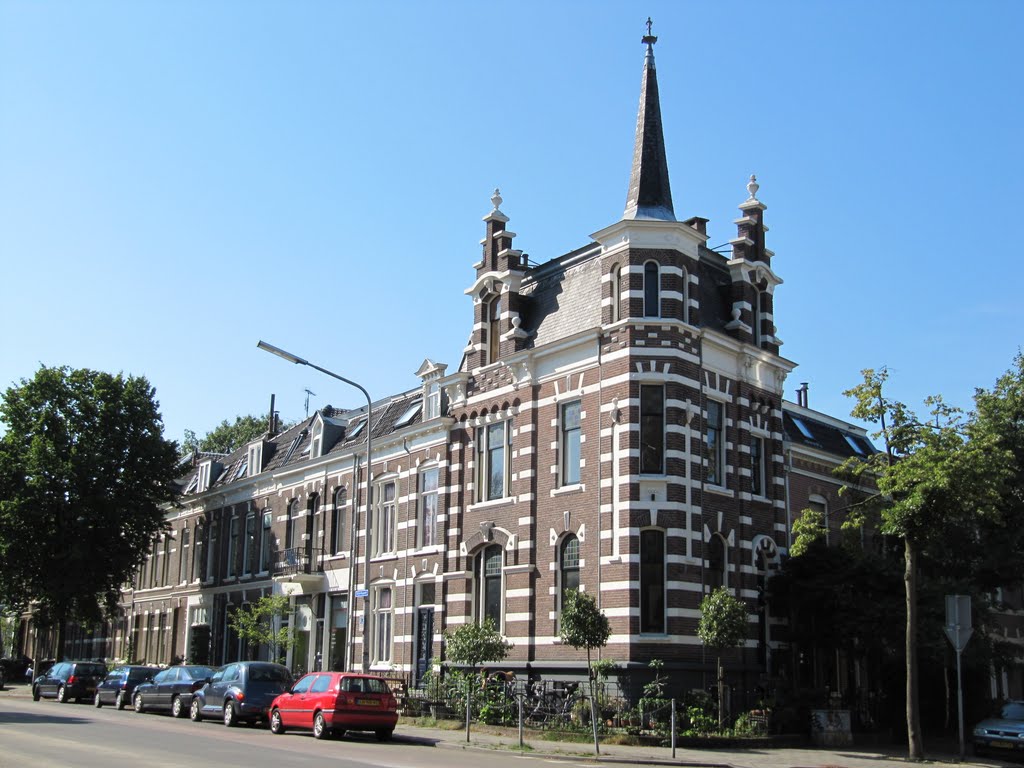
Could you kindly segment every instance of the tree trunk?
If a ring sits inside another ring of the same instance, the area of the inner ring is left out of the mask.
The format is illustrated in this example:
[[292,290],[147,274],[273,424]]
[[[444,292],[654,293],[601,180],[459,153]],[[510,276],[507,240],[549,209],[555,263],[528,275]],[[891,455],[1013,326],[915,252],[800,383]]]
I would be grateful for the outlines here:
[[597,719],[596,682],[591,666],[591,661],[590,648],[588,645],[587,650],[588,681],[590,692],[590,707],[593,735],[594,740],[595,754],[600,754],[599,743]]
[[58,619],[57,626],[56,647],[54,651],[54,658],[56,662],[60,662],[64,660],[64,649],[66,634],[67,622],[62,610],[60,619]]
[[916,597],[916,550],[909,537],[905,537],[905,582],[907,618],[906,625],[906,715],[908,743],[908,759],[919,760],[923,758],[923,748],[920,731],[918,696],[918,673],[916,631],[917,620]]
[[723,727],[724,703],[724,677],[722,663],[721,653],[718,654],[717,669],[718,705],[718,730],[721,734]]

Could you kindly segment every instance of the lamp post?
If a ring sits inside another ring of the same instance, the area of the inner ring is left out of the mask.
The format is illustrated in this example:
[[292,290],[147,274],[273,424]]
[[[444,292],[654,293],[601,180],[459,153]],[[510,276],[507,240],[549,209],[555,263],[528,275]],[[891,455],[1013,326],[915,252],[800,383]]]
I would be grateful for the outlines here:
[[[372,441],[372,401],[366,389],[358,383],[261,340],[257,343],[258,348],[298,365],[304,365],[356,388],[365,396],[367,401],[366,446],[367,487],[365,517],[365,551],[363,589],[368,591],[369,581],[369,565],[371,549],[372,533],[371,519],[372,511],[372,463],[371,459]],[[364,598],[362,638],[362,672],[369,672],[370,661],[369,640],[369,595]]]

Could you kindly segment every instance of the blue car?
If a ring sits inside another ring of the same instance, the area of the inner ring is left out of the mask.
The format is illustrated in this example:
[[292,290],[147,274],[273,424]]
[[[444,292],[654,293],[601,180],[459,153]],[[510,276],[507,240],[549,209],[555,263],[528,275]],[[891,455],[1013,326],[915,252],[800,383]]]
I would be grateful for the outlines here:
[[106,704],[112,705],[119,709],[124,709],[132,700],[132,695],[137,685],[150,680],[158,671],[155,667],[132,665],[119,666],[108,673],[101,683],[97,686],[94,698],[94,705],[98,708]]
[[266,722],[269,717],[270,705],[277,696],[291,687],[292,675],[287,668],[279,664],[268,662],[236,662],[226,665],[217,671],[208,683],[195,692],[191,702],[190,717],[195,722],[208,718],[222,720],[226,726],[232,727],[242,722]]

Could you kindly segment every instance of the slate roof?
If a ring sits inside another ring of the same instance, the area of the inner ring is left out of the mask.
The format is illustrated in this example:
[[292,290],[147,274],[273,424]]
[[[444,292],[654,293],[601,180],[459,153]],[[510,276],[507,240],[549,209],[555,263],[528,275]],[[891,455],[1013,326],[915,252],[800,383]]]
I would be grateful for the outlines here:
[[[536,347],[550,343],[601,324],[601,284],[600,261],[594,257],[600,252],[597,244],[591,244],[540,266],[531,275],[532,279],[524,280],[519,294],[531,298],[521,328],[531,334],[530,347]],[[576,257],[593,250],[593,255],[577,261]]]
[[[805,411],[790,410],[787,403],[783,406],[783,423],[786,439],[796,444],[810,447],[840,456],[844,459],[853,456],[865,456],[878,452],[869,439],[858,430],[845,430],[823,420],[816,419]],[[797,424],[797,419],[807,430],[809,436],[803,432]],[[858,453],[848,440],[860,447],[862,453]]]
[[[311,441],[311,430],[316,414],[265,441],[263,451],[263,474],[308,461]],[[384,438],[396,431],[422,423],[422,409],[399,428],[396,423],[422,395],[419,388],[374,403],[372,413],[372,435],[374,439]],[[245,473],[239,475],[240,469],[248,461],[248,444],[240,447],[230,454],[200,453],[195,459],[197,464],[209,459],[221,464],[222,470],[212,481],[209,490],[221,489],[249,476],[247,466]],[[365,442],[366,433],[361,429],[354,438],[349,436],[358,426],[365,416],[366,408],[347,411],[335,410],[324,420],[340,426],[347,423],[348,427],[334,444],[326,447],[324,455],[340,453]],[[191,467],[176,482],[182,494],[188,489],[198,472],[198,467]]]

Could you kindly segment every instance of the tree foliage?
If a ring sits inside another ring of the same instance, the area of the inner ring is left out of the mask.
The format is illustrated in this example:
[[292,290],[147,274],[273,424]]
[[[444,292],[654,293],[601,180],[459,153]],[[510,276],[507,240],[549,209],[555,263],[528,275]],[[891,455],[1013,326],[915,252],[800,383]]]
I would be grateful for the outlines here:
[[716,651],[717,655],[718,705],[719,730],[721,729],[724,710],[724,678],[721,658],[724,650],[740,646],[746,638],[747,630],[747,611],[743,602],[734,596],[726,587],[722,586],[704,597],[700,606],[701,616],[698,623],[698,637],[708,647]]
[[34,600],[41,620],[57,621],[59,645],[67,619],[89,624],[115,609],[122,586],[129,581],[164,525],[163,505],[172,501],[177,459],[173,442],[163,439],[162,423],[153,389],[145,378],[80,369],[44,366],[30,379],[6,390],[0,408],[0,417],[8,429],[0,440],[0,603],[18,610]]
[[838,471],[852,486],[863,488],[868,480],[875,482],[878,492],[851,506],[851,523],[867,523],[902,541],[904,551],[906,684],[908,755],[912,760],[923,758],[918,697],[918,578],[923,562],[941,560],[945,580],[969,583],[977,571],[979,535],[984,529],[1001,525],[1001,500],[1011,476],[1012,453],[1002,445],[996,429],[983,429],[966,422],[963,413],[934,396],[925,401],[931,417],[923,422],[904,403],[887,397],[888,370],[863,370],[863,382],[844,393],[855,400],[852,416],[879,426],[874,436],[884,441],[884,452],[864,457],[852,456]]
[[587,652],[588,677],[590,692],[592,726],[594,735],[595,752],[599,753],[599,745],[597,733],[595,705],[596,699],[596,681],[591,662],[591,650],[605,646],[610,636],[610,624],[608,618],[600,611],[594,596],[576,589],[566,591],[560,617],[560,637],[564,643],[578,649],[585,648]]
[[279,620],[289,612],[289,598],[285,595],[268,595],[241,607],[230,615],[229,622],[232,629],[247,646],[252,660],[261,645],[268,646],[273,660],[281,661],[294,640],[290,627],[281,625]]
[[226,419],[200,439],[190,430],[186,430],[183,448],[186,452],[197,448],[203,451],[228,454],[257,439],[267,431],[267,417],[254,415],[236,416],[233,424]]
[[485,619],[481,624],[471,623],[464,624],[452,631],[445,632],[446,655],[449,661],[470,666],[474,671],[481,663],[500,661],[507,657],[512,645],[504,640],[491,619]]

